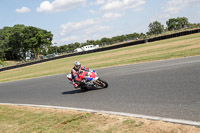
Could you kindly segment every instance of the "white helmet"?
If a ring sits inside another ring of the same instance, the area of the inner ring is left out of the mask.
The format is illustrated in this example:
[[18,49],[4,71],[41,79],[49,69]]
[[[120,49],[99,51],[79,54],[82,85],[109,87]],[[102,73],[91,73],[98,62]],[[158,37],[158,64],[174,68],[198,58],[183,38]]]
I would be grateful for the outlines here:
[[78,69],[76,70],[80,69],[81,65],[79,61],[75,61],[74,65],[75,69]]

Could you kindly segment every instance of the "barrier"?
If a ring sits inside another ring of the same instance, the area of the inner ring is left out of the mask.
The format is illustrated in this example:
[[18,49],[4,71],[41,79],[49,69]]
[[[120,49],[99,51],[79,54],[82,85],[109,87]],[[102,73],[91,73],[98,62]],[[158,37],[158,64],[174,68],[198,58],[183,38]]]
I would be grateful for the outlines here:
[[54,57],[52,58],[41,60],[36,61],[32,62],[24,63],[26,64],[21,64],[13,66],[6,67],[0,68],[0,72],[2,71],[18,68],[31,65],[45,62],[58,59],[69,57],[80,55],[87,54],[91,53],[104,51],[109,50],[125,47],[136,45],[143,44],[148,42],[152,42],[161,40],[168,39],[181,36],[197,33],[200,33],[200,29],[196,29],[194,30],[184,31],[177,33],[166,35],[156,37],[142,40],[140,40],[132,42],[128,42],[123,44],[115,45],[97,49],[75,53],[59,56]]

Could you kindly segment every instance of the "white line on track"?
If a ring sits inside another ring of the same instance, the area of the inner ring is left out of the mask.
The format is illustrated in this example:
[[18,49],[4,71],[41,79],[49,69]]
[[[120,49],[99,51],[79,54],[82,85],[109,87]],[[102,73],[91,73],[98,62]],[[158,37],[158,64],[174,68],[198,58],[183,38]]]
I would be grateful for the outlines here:
[[194,121],[184,120],[180,119],[176,119],[161,117],[151,116],[136,114],[129,113],[117,112],[101,110],[97,110],[87,109],[80,108],[66,107],[58,106],[42,105],[26,104],[22,104],[6,103],[0,103],[0,105],[13,105],[20,106],[37,107],[48,108],[61,109],[72,110],[88,112],[95,113],[104,113],[114,115],[126,116],[140,118],[148,119],[152,120],[156,120],[161,121],[174,123],[188,125],[196,126],[200,127],[200,122]]

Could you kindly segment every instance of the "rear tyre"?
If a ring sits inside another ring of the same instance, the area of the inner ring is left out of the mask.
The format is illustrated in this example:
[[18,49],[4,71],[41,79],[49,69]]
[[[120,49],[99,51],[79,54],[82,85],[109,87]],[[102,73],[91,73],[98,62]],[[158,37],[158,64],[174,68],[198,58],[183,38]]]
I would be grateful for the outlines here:
[[108,87],[108,83],[105,81],[99,78],[96,82],[101,86],[101,87],[106,88]]

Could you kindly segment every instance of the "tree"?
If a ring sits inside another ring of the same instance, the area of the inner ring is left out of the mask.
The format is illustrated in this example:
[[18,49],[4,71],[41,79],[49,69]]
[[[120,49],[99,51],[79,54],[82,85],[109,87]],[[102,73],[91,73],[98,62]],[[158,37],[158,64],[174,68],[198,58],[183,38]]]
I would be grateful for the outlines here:
[[60,51],[59,52],[63,53],[67,52],[67,45],[62,45],[64,46],[60,46],[59,49]]
[[135,40],[135,39],[140,37],[141,36],[137,33],[132,33],[134,34],[127,34],[126,36],[128,40]]
[[80,43],[76,42],[72,45],[74,45],[74,49],[78,48],[82,45]]
[[186,28],[188,28],[190,24],[188,21],[188,18],[184,17],[180,17],[182,18],[178,18],[179,24],[181,29]]
[[48,49],[48,54],[53,54],[59,52],[61,52],[57,50],[60,49],[56,46],[50,46]]
[[110,39],[105,37],[101,39],[101,45],[106,45],[110,44]]
[[164,32],[164,27],[160,22],[156,21],[154,21],[154,22],[149,24],[149,32],[146,33],[149,35],[156,35],[160,34]]
[[17,60],[26,59],[26,56],[27,52],[31,52],[34,53],[35,57],[37,58],[39,54],[45,51],[47,51],[48,45],[49,47],[52,43],[51,42],[53,37],[52,33],[45,30],[34,27],[21,25],[15,25],[12,27],[5,27],[2,29],[0,29],[0,56],[1,60],[3,58],[9,60]]
[[69,44],[67,46],[67,52],[72,52],[76,49],[73,45],[73,43]]
[[51,43],[53,36],[50,31],[49,32],[45,30],[38,28],[30,26],[29,26],[25,28],[23,32],[24,32],[25,35],[24,36],[25,40],[24,41],[23,49],[26,51],[31,51],[34,55],[35,58],[39,58],[39,54],[47,54],[48,47],[53,44]]
[[5,58],[5,54],[4,49],[5,49],[3,44],[0,43],[0,60],[4,60]]
[[3,33],[4,32],[1,28],[0,30],[0,60],[4,60],[5,58],[5,37]]
[[179,17],[177,18],[172,18],[167,21],[166,22],[167,26],[169,31],[176,30],[178,30],[189,27],[190,23],[188,22],[188,18],[184,17]]
[[114,43],[118,43],[119,41],[119,40],[118,36],[113,37],[111,39],[111,43],[113,44]]
[[101,45],[101,41],[100,40],[96,40],[95,43],[97,45]]
[[24,38],[25,40],[24,36],[25,36],[23,32],[23,31],[25,27],[24,25],[16,25],[12,27],[12,33],[10,35],[9,43],[12,49],[12,53],[14,58],[12,59],[15,60],[21,60],[19,59],[24,58],[25,60],[26,56],[26,52],[23,47],[24,47],[25,43],[24,45]]
[[11,59],[12,59],[12,54],[13,56],[12,52],[12,48],[10,44],[9,43],[10,35],[12,32],[12,28],[10,27],[3,27],[5,28],[1,29],[0,36],[0,43],[2,50],[0,51],[4,52],[0,55],[2,55],[4,60]]
[[189,26],[191,28],[195,28],[200,27],[200,23],[190,23]]

